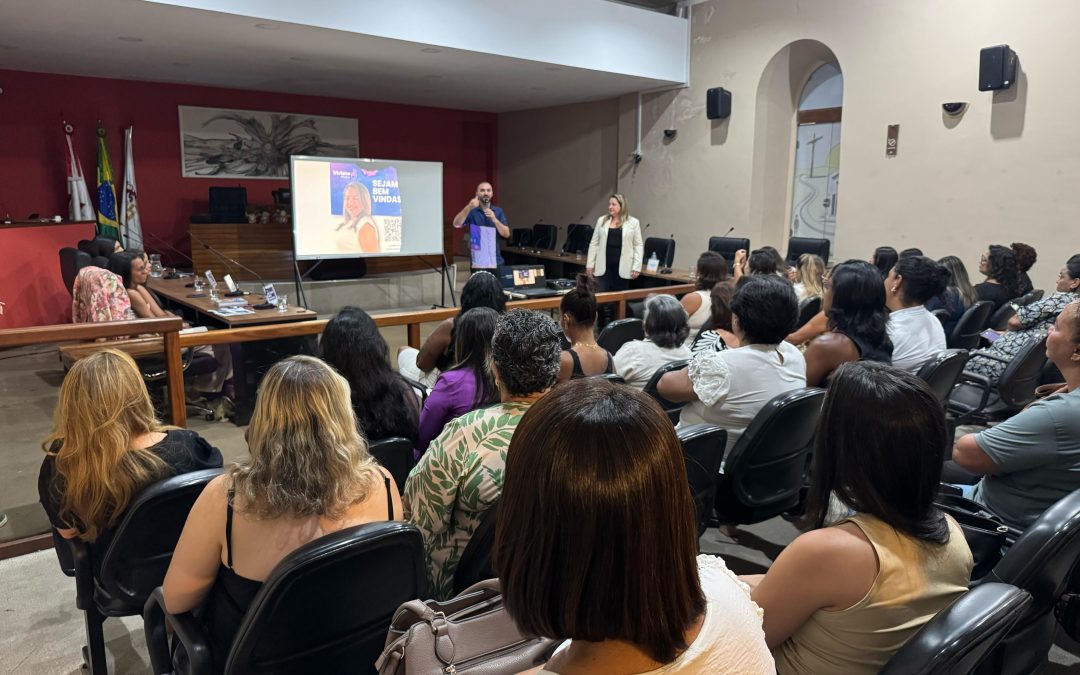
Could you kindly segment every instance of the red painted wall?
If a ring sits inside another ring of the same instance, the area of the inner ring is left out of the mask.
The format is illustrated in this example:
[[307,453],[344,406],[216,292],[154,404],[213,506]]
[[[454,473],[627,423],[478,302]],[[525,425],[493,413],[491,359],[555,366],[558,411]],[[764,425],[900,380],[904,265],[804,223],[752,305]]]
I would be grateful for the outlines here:
[[[193,105],[350,117],[358,119],[360,156],[390,159],[441,161],[444,169],[444,219],[448,222],[473,194],[476,182],[495,177],[497,118],[495,114],[428,107],[184,85],[43,74],[0,70],[0,214],[22,219],[37,211],[43,218],[57,214],[68,217],[62,118],[75,126],[76,148],[92,194],[95,188],[96,147],[95,130],[99,118],[107,129],[114,174],[120,182],[123,168],[123,129],[134,124],[134,159],[143,231],[163,238],[182,251],[189,251],[187,228],[190,214],[208,211],[209,186],[246,186],[249,204],[272,204],[271,191],[288,184],[283,180],[229,180],[181,177],[178,105]],[[35,325],[63,321],[54,311],[42,311],[31,319]],[[0,269],[0,292],[11,270],[6,265]],[[56,260],[55,250],[42,253],[40,259]],[[481,152],[477,146],[486,128],[486,143]],[[166,253],[167,262],[179,262]]]

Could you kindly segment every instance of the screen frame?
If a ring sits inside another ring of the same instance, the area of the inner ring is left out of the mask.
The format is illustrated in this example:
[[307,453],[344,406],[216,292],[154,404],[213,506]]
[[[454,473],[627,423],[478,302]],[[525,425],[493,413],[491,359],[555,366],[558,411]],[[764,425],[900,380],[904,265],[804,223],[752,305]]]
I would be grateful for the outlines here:
[[[401,258],[427,256],[446,256],[445,239],[445,215],[443,202],[445,177],[443,162],[416,160],[345,157],[335,157],[292,155],[290,161],[289,181],[291,214],[291,229],[293,248],[293,257],[295,261],[308,261],[338,259],[356,259]],[[318,255],[300,254],[297,249],[296,187],[294,181],[296,160],[329,163],[333,162],[364,163],[396,163],[407,162],[411,164],[426,164],[438,166],[440,177],[440,190],[438,204],[440,231],[439,249],[434,251],[365,254],[354,252]]]

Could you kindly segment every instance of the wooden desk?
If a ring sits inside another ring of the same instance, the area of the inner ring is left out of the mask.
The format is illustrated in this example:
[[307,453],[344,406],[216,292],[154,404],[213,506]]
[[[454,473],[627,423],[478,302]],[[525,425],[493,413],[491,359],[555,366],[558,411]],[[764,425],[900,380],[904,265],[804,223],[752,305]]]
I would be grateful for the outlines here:
[[[267,324],[311,320],[317,318],[316,312],[300,307],[290,306],[286,313],[281,313],[276,309],[254,310],[253,314],[225,317],[213,314],[211,310],[217,310],[218,306],[210,300],[208,291],[203,291],[204,297],[198,298],[187,297],[195,293],[194,289],[186,286],[193,281],[192,277],[184,277],[176,279],[150,278],[147,283],[147,287],[173,303],[186,307],[212,320],[223,324],[230,328]],[[265,300],[263,295],[253,293],[244,297],[252,304],[259,304]]]
[[[536,250],[527,247],[503,246],[502,251],[505,257],[522,258],[559,263],[563,266],[567,266],[584,269],[587,259],[587,255],[568,254],[561,256],[557,251],[541,250]],[[692,270],[672,268],[672,274],[662,274],[658,272],[649,272],[643,264],[640,273],[640,277],[662,281],[668,284],[676,284],[695,283],[695,278],[691,276]],[[557,269],[558,274],[548,276],[566,276],[561,269]],[[511,264],[508,259],[507,264]]]

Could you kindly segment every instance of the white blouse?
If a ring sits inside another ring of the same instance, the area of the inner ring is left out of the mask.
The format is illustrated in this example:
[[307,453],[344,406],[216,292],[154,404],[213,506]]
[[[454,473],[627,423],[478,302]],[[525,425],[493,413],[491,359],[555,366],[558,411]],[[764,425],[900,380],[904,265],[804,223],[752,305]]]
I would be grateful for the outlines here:
[[613,358],[616,374],[623,378],[628,384],[642,390],[659,368],[672,361],[691,358],[692,352],[688,346],[682,345],[672,348],[663,348],[647,340],[636,340],[623,344]]

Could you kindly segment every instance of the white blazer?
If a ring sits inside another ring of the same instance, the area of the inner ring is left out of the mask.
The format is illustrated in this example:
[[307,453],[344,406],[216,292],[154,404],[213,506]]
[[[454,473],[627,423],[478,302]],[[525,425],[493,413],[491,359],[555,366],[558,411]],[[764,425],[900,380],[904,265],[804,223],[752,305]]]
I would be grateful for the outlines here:
[[[631,215],[621,227],[623,241],[618,273],[621,278],[630,280],[632,271],[640,271],[642,263],[644,247],[640,224],[636,218]],[[608,227],[607,222],[610,216],[604,215],[597,220],[589,247],[587,262],[587,267],[593,268],[595,277],[603,276],[606,272]]]

